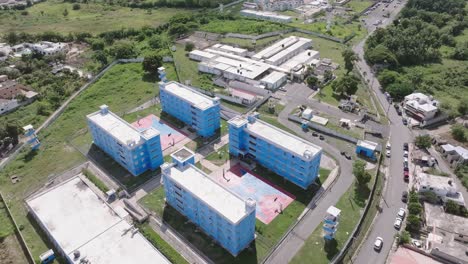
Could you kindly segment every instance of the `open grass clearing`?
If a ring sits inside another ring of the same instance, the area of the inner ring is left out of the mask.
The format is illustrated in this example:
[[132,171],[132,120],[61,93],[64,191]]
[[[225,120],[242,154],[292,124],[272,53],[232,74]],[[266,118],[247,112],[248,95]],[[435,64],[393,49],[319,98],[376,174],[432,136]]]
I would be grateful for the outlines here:
[[[118,30],[122,28],[140,28],[144,26],[149,26],[154,27],[166,22],[175,14],[184,13],[190,13],[191,11],[186,9],[166,8],[148,9],[148,10],[136,8],[134,9],[117,5],[109,5],[92,2],[80,4],[81,8],[78,10],[73,10],[73,4],[57,0],[49,0],[44,2],[38,3],[26,9],[29,15],[22,15],[20,11],[0,11],[0,33],[5,33],[13,31],[32,33],[40,33],[50,31],[64,34],[71,32],[88,32],[94,34],[112,30]],[[68,15],[64,16],[64,9],[68,10]]]
[[319,225],[308,238],[303,246],[290,263],[294,264],[309,263],[309,259],[314,259],[314,263],[329,263],[333,258],[341,249],[351,234],[360,218],[362,210],[365,207],[366,201],[370,193],[370,189],[375,177],[375,171],[370,171],[373,177],[367,186],[360,187],[353,183],[345,193],[344,193],[335,206],[336,207],[341,210],[339,226],[336,232],[335,239],[326,244],[322,234],[323,230],[322,225]]
[[345,4],[345,6],[351,8],[354,12],[359,13],[363,11],[367,8],[371,6],[374,2],[373,1],[365,0],[352,0]]
[[234,20],[225,20],[213,19],[208,23],[200,26],[199,30],[204,31],[222,34],[231,33],[237,33],[253,35],[257,35],[269,32],[286,29],[287,28],[284,24],[270,22],[266,21],[249,19],[243,18],[239,18]]
[[[41,231],[34,227],[30,219],[26,217],[27,213],[22,200],[33,191],[47,182],[49,178],[85,161],[85,157],[68,143],[76,133],[86,128],[86,115],[98,110],[99,105],[107,104],[113,112],[120,114],[124,113],[144,102],[154,97],[157,93],[156,79],[144,73],[140,63],[133,63],[129,64],[120,64],[113,67],[100,79],[71,102],[65,111],[54,123],[39,134],[42,145],[38,152],[31,152],[26,149],[0,173],[0,188],[9,204],[16,222],[24,227],[22,232],[34,256],[37,257],[48,249],[45,242],[37,232]],[[17,175],[22,180],[13,185],[8,178],[13,175]],[[165,65],[170,76],[174,74],[174,68],[170,65]],[[87,138],[84,135],[80,142],[86,142]]]

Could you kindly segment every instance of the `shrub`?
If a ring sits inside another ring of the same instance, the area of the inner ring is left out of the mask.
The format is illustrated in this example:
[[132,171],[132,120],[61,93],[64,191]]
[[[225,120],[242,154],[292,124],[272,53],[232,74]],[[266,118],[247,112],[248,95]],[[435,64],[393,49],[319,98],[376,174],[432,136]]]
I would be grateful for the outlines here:
[[429,135],[423,135],[421,136],[417,136],[415,139],[415,145],[420,148],[430,148],[431,144],[431,139]]
[[74,4],[73,4],[72,8],[73,10],[77,10],[81,9],[81,8],[80,4],[76,3]]
[[454,139],[460,142],[466,142],[467,140],[466,129],[460,124],[454,124],[451,129],[451,133]]

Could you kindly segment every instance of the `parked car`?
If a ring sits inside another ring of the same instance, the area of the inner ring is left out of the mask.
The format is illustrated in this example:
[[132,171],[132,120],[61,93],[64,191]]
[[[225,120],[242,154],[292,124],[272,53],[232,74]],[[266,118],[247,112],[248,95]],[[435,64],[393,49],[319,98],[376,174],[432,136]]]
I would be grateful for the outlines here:
[[389,150],[391,149],[391,143],[388,141],[386,145],[386,149]]
[[403,156],[407,158],[408,156],[408,152],[409,151],[405,150]]
[[404,143],[403,145],[403,149],[404,151],[408,151],[409,150],[409,146],[408,143]]
[[403,167],[407,169],[408,167],[408,162],[406,161],[403,162]]
[[409,171],[409,168],[406,166],[408,165],[406,165],[403,170],[407,172]]
[[317,137],[320,135],[316,132],[312,132],[312,136]]
[[377,237],[374,243],[374,249],[379,252],[380,252],[381,249],[383,245],[383,238],[379,237]]
[[402,219],[403,220],[405,218],[406,212],[404,208],[400,208],[397,214],[397,217]]
[[323,135],[320,135],[319,138],[320,140],[324,140],[325,139]]
[[419,241],[414,239],[413,238],[412,243],[415,247],[420,248],[422,247],[422,243]]
[[404,119],[402,121],[405,126],[409,123],[408,122],[406,118],[402,118]]
[[400,218],[396,218],[395,222],[394,223],[394,227],[398,230],[400,230],[402,223],[402,219]]
[[401,197],[402,202],[406,203],[408,198],[408,192],[407,191],[403,191],[402,194],[402,199]]
[[401,116],[402,116],[402,111],[399,109],[396,110],[398,115]]
[[345,156],[346,159],[351,160],[351,155],[349,155],[349,154],[345,152],[344,156]]
[[386,150],[386,157],[390,158],[391,154],[390,150]]
[[408,158],[406,157],[404,157],[404,163],[408,163]]
[[409,182],[409,171],[404,170],[404,175],[403,173],[404,177],[404,181],[406,182]]

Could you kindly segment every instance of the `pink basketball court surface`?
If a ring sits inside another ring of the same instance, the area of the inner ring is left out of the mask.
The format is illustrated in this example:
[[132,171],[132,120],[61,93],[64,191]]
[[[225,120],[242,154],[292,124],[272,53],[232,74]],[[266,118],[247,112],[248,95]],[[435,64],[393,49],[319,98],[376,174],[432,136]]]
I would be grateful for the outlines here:
[[217,181],[227,188],[245,199],[250,198],[254,199],[256,202],[256,217],[263,223],[268,224],[290,204],[296,197],[278,187],[238,164],[223,174],[215,175]]
[[160,132],[160,138],[162,150],[164,150],[170,147],[183,140],[187,137],[183,132],[173,127],[169,124],[161,120],[155,115],[152,114],[147,116],[132,123],[132,125],[140,131],[148,128],[152,127]]

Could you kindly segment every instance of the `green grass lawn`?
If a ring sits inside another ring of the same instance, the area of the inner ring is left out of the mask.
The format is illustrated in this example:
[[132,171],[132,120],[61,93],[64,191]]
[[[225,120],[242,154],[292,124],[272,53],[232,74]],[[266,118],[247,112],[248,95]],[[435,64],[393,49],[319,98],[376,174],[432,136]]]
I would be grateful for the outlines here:
[[[4,194],[7,201],[11,206],[12,213],[19,225],[24,227],[22,232],[33,254],[36,258],[47,249],[44,241],[39,235],[26,215],[26,209],[22,201],[29,193],[47,182],[48,177],[58,174],[86,160],[84,156],[67,142],[77,133],[86,128],[86,115],[98,110],[99,105],[107,104],[114,113],[123,113],[155,96],[157,92],[156,80],[144,73],[140,63],[121,64],[117,65],[107,72],[103,77],[72,101],[62,115],[49,127],[39,134],[42,145],[38,152],[30,152],[26,149],[0,173],[0,189]],[[9,180],[10,175],[17,175],[22,181],[13,185]],[[169,75],[174,75],[173,67],[166,65]],[[90,138],[82,137],[80,142],[85,142]]]
[[375,172],[370,172],[373,176],[367,187],[358,187],[354,184],[344,193],[335,206],[341,210],[339,226],[336,232],[335,239],[327,244],[324,241],[322,230],[322,225],[319,225],[308,238],[303,246],[290,263],[295,264],[310,263],[310,259],[314,259],[314,263],[329,263],[332,258],[338,253],[345,243],[354,229],[361,215],[361,211],[365,206],[366,201],[370,193],[370,187],[375,176]]
[[[186,219],[170,206],[164,207],[164,188],[160,187],[141,199],[139,203],[160,217],[180,233],[190,242],[205,254],[215,263],[259,263],[279,240],[286,231],[297,219],[315,194],[318,189],[318,185],[309,190],[305,191],[293,184],[284,180],[283,178],[262,167],[258,167],[253,171],[270,182],[281,187],[296,196],[296,200],[291,203],[283,212],[283,214],[278,215],[270,224],[266,225],[257,220],[256,223],[256,238],[255,243],[251,245],[251,248],[242,252],[235,258],[222,248],[216,244],[212,244],[212,240],[202,232],[193,232],[197,228],[192,224],[186,222]],[[316,182],[320,185],[329,175],[330,171],[325,169],[320,169],[321,180]]]
[[352,0],[345,5],[345,6],[350,8],[354,10],[352,11],[359,13],[363,11],[367,8],[373,4],[373,2],[372,1],[364,0]]
[[235,103],[225,100],[221,100],[221,104],[229,108],[242,114],[243,112],[244,114],[247,110],[247,107],[244,106],[240,104]]
[[[73,10],[72,3],[67,3],[57,0],[50,0],[36,4],[26,9],[28,15],[21,15],[21,11],[0,11],[0,33],[5,33],[11,31],[16,31],[32,33],[39,33],[47,31],[51,31],[60,33],[81,32],[99,33],[112,30],[117,30],[123,28],[140,28],[144,26],[149,26],[154,27],[166,22],[176,13],[190,13],[190,10],[167,8],[150,9],[146,10],[137,8],[133,9],[116,5],[109,5],[90,2],[87,4],[81,4],[81,10]],[[69,14],[65,17],[63,14],[66,8]]]
[[216,151],[213,151],[212,153],[205,157],[205,159],[210,161],[211,162],[215,165],[219,166],[223,165],[226,161],[228,161],[230,156],[229,153],[229,144],[227,144],[223,146]]
[[303,29],[342,39],[344,39],[354,34],[357,35],[354,37],[359,39],[365,36],[366,32],[365,28],[358,22],[345,23],[342,19],[336,19],[332,24],[328,33],[327,30],[327,23],[323,21],[316,22],[308,24],[304,24],[302,19],[299,19],[287,24],[294,27]]
[[153,245],[155,247],[170,261],[174,264],[188,264],[189,262],[184,259],[173,247],[164,240],[147,224],[143,224],[138,226],[140,231]]
[[9,217],[7,213],[7,210],[5,205],[3,201],[0,198],[0,240],[5,237],[14,233],[14,227],[13,223]]

